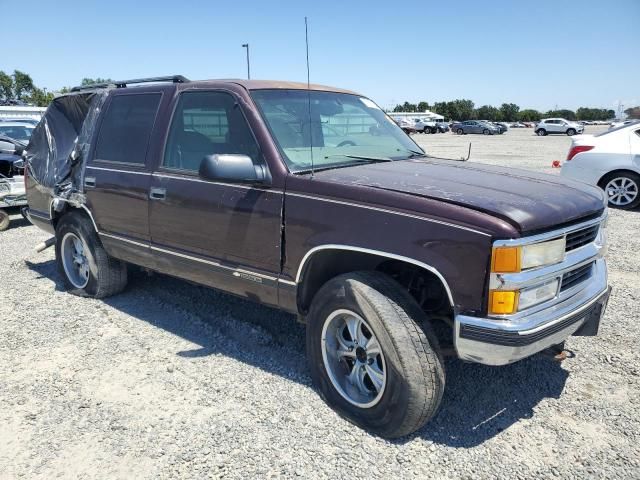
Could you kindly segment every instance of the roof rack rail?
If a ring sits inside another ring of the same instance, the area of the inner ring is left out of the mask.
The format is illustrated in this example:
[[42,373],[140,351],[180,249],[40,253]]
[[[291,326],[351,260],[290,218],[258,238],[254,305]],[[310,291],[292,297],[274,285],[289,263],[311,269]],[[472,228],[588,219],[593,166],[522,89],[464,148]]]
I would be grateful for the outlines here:
[[135,84],[159,82],[163,82],[182,83],[189,82],[189,79],[181,75],[174,75],[170,76],[153,77],[110,82],[104,83],[98,83],[82,86],[72,87],[71,92],[77,92],[79,91],[106,88],[115,86],[117,88],[125,88],[130,84]]

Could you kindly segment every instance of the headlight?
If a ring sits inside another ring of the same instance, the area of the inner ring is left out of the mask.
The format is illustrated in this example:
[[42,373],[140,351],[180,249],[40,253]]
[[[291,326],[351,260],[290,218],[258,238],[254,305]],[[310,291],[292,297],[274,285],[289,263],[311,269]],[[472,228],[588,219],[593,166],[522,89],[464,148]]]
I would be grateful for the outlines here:
[[496,315],[509,315],[526,309],[552,299],[556,296],[558,291],[560,280],[557,278],[537,286],[519,290],[508,291],[504,290],[491,290],[489,300],[489,313]]
[[492,263],[491,265],[493,273],[517,273],[523,270],[558,263],[564,260],[565,256],[566,241],[564,237],[558,239],[529,245],[519,246],[502,246],[493,248]]
[[559,283],[559,279],[556,279],[538,286],[525,289],[520,291],[518,309],[520,311],[546,301],[554,298],[558,291]]
[[595,244],[600,247],[599,256],[602,257],[606,254],[607,250],[607,242],[608,238],[607,229],[608,217],[605,217],[604,221],[601,224],[597,235],[595,240]]

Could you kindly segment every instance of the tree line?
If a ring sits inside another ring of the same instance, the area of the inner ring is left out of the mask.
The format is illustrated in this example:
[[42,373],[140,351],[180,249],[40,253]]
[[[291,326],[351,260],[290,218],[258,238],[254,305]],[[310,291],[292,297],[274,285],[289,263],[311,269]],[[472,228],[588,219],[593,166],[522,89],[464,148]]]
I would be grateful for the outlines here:
[[630,119],[640,119],[640,106],[635,106],[637,107],[633,107],[625,109],[624,112],[628,117]]
[[[543,112],[533,109],[526,109],[520,110],[519,106],[513,103],[504,103],[499,107],[484,105],[476,108],[473,101],[466,99],[457,99],[452,101],[442,102],[436,102],[432,105],[425,101],[421,101],[415,104],[407,101],[394,107],[392,112],[422,112],[429,110],[444,116],[445,118],[459,120],[480,119],[494,121],[537,121],[542,118],[555,117],[561,117],[570,120],[607,120],[615,117],[615,110],[609,109],[582,107],[574,111],[566,109],[554,110]],[[46,107],[54,98],[55,94],[35,85],[30,75],[24,72],[17,70],[10,74],[0,70],[0,105],[25,104]],[[97,83],[108,83],[113,80],[106,78],[82,78],[80,85],[85,86]],[[623,112],[630,118],[635,119],[640,118],[640,106],[628,108]],[[56,93],[66,93],[70,92],[70,87],[64,87]]]
[[[543,112],[533,109],[525,109],[521,110],[519,106],[513,103],[504,103],[499,107],[484,105],[476,108],[473,101],[466,99],[457,99],[452,101],[442,102],[436,102],[432,105],[424,101],[415,104],[406,101],[402,104],[398,104],[393,108],[392,112],[422,112],[429,110],[444,116],[445,118],[463,121],[473,119],[514,122],[519,121],[537,121],[543,118],[560,117],[570,120],[607,120],[615,117],[615,111],[611,109],[581,107],[576,110],[560,109]],[[629,112],[635,110],[629,108],[624,112],[631,116]],[[640,107],[635,107],[637,112],[640,116]]]
[[[15,69],[12,75],[0,70],[0,105],[30,105],[42,107],[46,107],[55,98],[55,92],[48,92],[46,88],[40,88],[36,87],[30,75]],[[80,86],[84,86],[96,83],[108,83],[112,81],[111,79],[93,78],[83,78]],[[56,93],[68,93],[72,87],[64,87]]]
[[18,105],[23,104],[39,106],[46,106],[54,99],[54,94],[45,89],[36,87],[31,77],[27,74],[15,69],[12,75],[0,70],[0,105]]

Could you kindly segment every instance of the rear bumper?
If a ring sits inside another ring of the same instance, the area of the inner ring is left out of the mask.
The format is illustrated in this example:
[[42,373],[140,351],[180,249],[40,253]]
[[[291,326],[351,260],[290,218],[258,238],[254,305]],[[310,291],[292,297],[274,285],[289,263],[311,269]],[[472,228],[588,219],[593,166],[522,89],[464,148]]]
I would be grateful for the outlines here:
[[464,360],[490,365],[505,365],[530,356],[554,345],[561,343],[571,335],[595,335],[602,314],[606,306],[610,289],[607,284],[606,262],[601,258],[595,265],[595,273],[588,286],[568,299],[549,308],[521,318],[517,322],[505,320],[457,315],[455,319],[455,344],[458,356]]

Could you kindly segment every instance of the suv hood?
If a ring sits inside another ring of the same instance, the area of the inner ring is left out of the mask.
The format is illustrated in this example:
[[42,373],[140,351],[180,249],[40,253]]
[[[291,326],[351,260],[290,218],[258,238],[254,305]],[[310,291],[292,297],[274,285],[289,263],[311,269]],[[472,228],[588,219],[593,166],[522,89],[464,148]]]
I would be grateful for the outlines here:
[[314,175],[321,180],[337,183],[362,186],[443,201],[490,214],[510,222],[522,233],[546,230],[601,213],[604,208],[604,196],[598,188],[556,176],[528,171],[475,163],[467,163],[429,158],[357,166],[318,172]]

